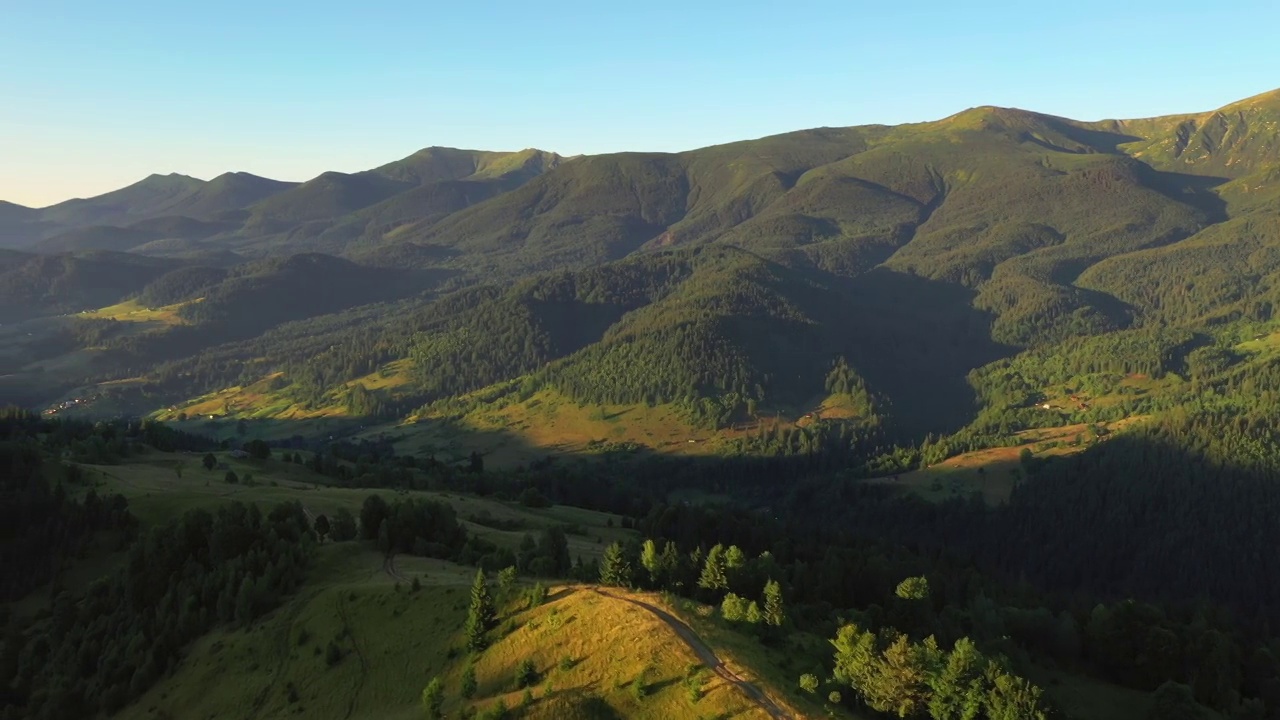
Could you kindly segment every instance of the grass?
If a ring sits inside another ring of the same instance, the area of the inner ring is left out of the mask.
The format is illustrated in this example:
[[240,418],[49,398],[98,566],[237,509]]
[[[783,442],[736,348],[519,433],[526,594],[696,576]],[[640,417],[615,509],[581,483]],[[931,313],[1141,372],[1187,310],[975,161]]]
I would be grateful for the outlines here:
[[[265,505],[297,500],[314,514],[331,514],[344,507],[357,514],[365,498],[376,493],[392,499],[396,491],[384,489],[361,489],[324,486],[328,479],[302,466],[273,459],[263,461],[233,458],[221,451],[214,456],[240,477],[253,474],[253,486],[225,483],[225,470],[206,471],[201,464],[202,454],[152,453],[127,464],[102,466],[84,465],[90,480],[97,482],[99,494],[120,493],[129,499],[130,508],[143,522],[158,523],[191,509],[213,507],[229,501],[254,502]],[[447,492],[409,491],[404,496],[445,502],[452,505],[468,531],[505,547],[516,549],[526,533],[537,535],[542,529],[553,526],[576,526],[577,530],[566,535],[571,556],[586,561],[600,557],[609,543],[634,537],[634,531],[621,529],[619,516],[568,506],[531,508],[512,502]],[[467,519],[484,515],[497,520],[516,521],[523,526],[517,530],[499,530]],[[183,465],[181,479],[174,468],[176,462]],[[415,559],[403,558],[403,562],[410,565]]]
[[[410,720],[421,717],[420,692],[432,676],[444,679],[447,716],[457,717],[465,704],[482,710],[501,700],[511,709],[519,705],[524,691],[513,684],[516,668],[530,660],[537,676],[525,718],[570,718],[575,709],[604,706],[612,717],[643,718],[768,717],[733,686],[700,668],[697,657],[655,616],[630,604],[576,587],[556,588],[545,605],[525,610],[522,598],[508,604],[508,614],[491,634],[491,647],[471,661],[463,650],[462,632],[473,569],[420,558],[398,563],[403,574],[422,579],[423,588],[415,593],[382,572],[381,556],[354,543],[322,545],[317,563],[304,587],[279,609],[248,629],[219,629],[195,643],[177,669],[116,717],[126,720],[239,717]],[[466,663],[473,661],[479,687],[473,700],[463,700],[458,689]],[[695,702],[686,686],[691,673],[701,673],[701,693]],[[331,663],[327,657],[329,644],[336,645],[341,659]]]
[[[520,662],[531,659],[540,681],[534,688],[535,701],[526,718],[558,718],[573,711],[571,707],[587,704],[589,698],[612,709],[613,717],[671,719],[715,717],[768,718],[737,689],[724,680],[702,669],[697,656],[664,624],[647,611],[617,599],[603,597],[582,587],[558,588],[546,605],[515,615],[515,630],[495,642],[475,663],[479,690],[472,705],[484,709],[501,699],[511,708],[519,704],[522,691],[515,689],[511,681]],[[446,679],[446,687],[453,691],[445,713],[455,717],[465,703],[456,694],[463,666],[459,664]],[[701,697],[694,703],[685,684],[691,667],[704,674]],[[545,694],[548,684],[554,689],[550,698]]]
[[[799,676],[810,671],[821,676],[825,673],[808,663],[812,659],[831,655],[830,646],[826,639],[804,633],[790,632],[782,643],[774,647],[766,646],[759,640],[732,629],[716,618],[716,608],[685,599],[669,599],[649,592],[644,599],[665,609],[685,622],[706,642],[716,648],[718,656],[732,672],[745,680],[769,689],[771,697],[796,717],[849,717],[863,719],[861,715],[849,713],[846,707],[838,710],[816,699],[825,696],[825,690],[818,696],[807,696],[798,689]],[[839,689],[847,695],[851,692],[848,687]]]
[[135,300],[128,300],[117,304],[95,310],[78,313],[76,317],[81,319],[114,320],[120,322],[145,324],[149,329],[189,324],[178,315],[178,310],[189,303],[184,302],[156,308],[149,308],[141,305]]
[[[433,675],[446,679],[449,713],[462,709],[457,687],[464,666],[461,629],[474,569],[434,559],[397,556],[395,579],[385,571],[381,554],[360,543],[327,543],[319,547],[317,563],[303,588],[283,606],[248,629],[220,629],[196,642],[176,670],[118,716],[127,720],[230,717],[417,718],[421,690]],[[526,718],[558,718],[605,707],[617,717],[639,718],[766,717],[738,689],[706,672],[698,699],[693,701],[686,677],[699,660],[668,627],[642,608],[577,587],[560,587],[542,607],[525,609],[517,598],[492,639],[492,647],[474,662],[480,686],[473,704],[483,709],[501,699],[514,709],[524,693],[512,685],[515,668],[526,659],[532,661],[539,677]],[[226,484],[221,470],[205,471],[198,453],[151,453],[123,465],[83,466],[101,493],[122,492],[144,523],[157,523],[187,510],[237,500],[267,504],[298,499],[313,513],[327,513],[345,507],[355,511],[371,490],[326,487],[314,483],[322,478],[303,466],[277,460],[237,460],[222,452],[214,455],[239,475],[253,474],[254,485]],[[612,515],[571,507],[530,508],[493,499],[418,490],[408,495],[449,502],[463,519],[484,514],[493,519],[520,522],[526,529],[505,532],[465,520],[470,531],[514,547],[525,532],[556,524],[573,524],[584,534],[569,534],[570,552],[588,559],[598,556],[606,542],[631,536]],[[92,558],[77,568],[78,575],[108,573],[117,557]],[[333,643],[342,659],[330,664],[326,658]],[[416,577],[424,587],[413,593],[407,581]],[[742,676],[758,677],[735,664]]]
[[[1093,720],[1129,720],[1146,717],[1151,705],[1151,694],[1101,682],[1090,678],[1042,668],[1032,668],[1028,678],[1045,690],[1045,694],[1066,717]],[[1221,715],[1201,706],[1204,720],[1221,720]]]
[[[510,602],[487,651],[474,661],[479,688],[475,698],[464,703],[458,690],[466,659],[460,630],[475,569],[433,559],[397,556],[394,578],[385,571],[382,555],[363,543],[325,543],[304,586],[278,610],[247,629],[221,628],[193,644],[184,662],[118,717],[128,720],[234,717],[277,718],[417,718],[422,687],[437,674],[445,681],[447,714],[457,716],[466,704],[482,710],[501,700],[512,709],[521,704],[523,692],[512,680],[520,663],[531,660],[538,677],[523,718],[641,718],[766,717],[736,689],[703,667],[686,645],[651,613],[618,599],[603,597],[582,586],[556,587],[545,605],[527,610],[519,596]],[[304,467],[275,460],[237,460],[219,452],[216,456],[239,474],[253,473],[255,485],[227,485],[220,470],[204,471],[198,454],[151,453],[119,466],[84,466],[102,492],[123,492],[144,523],[157,523],[188,509],[238,500],[265,504],[299,499],[314,513],[357,508],[371,490],[316,486],[321,477]],[[795,681],[830,651],[823,638],[795,633],[770,646],[715,619],[714,608],[652,594],[610,591],[663,607],[689,625],[736,675],[763,688],[797,717],[855,717],[800,692]],[[633,535],[608,514],[564,506],[534,509],[493,499],[427,490],[408,494],[451,503],[463,519],[484,513],[495,520],[519,521],[530,531],[553,524],[578,524],[586,535],[569,535],[571,554],[597,558],[605,543]],[[1036,679],[1073,718],[1112,720],[1141,713],[1149,696],[1074,676],[1047,672]],[[69,586],[112,571],[122,556],[101,553],[80,562],[65,576]],[[470,531],[513,547],[526,530],[502,531],[465,520]],[[325,659],[331,642],[342,657],[332,665]],[[409,579],[421,581],[422,590],[411,592]],[[182,478],[173,470],[183,462]]]
[[[218,630],[196,642],[176,671],[118,717],[125,720],[167,718],[276,717],[420,719],[419,696],[429,677],[444,671],[466,612],[467,585],[472,574],[469,568],[431,566],[423,589],[415,593],[381,572],[381,557],[351,543],[321,547],[319,565],[301,591],[277,611],[249,630]],[[324,652],[332,641],[341,650],[342,659],[331,666]]]
[[170,407],[155,414],[156,419],[173,422],[181,413],[192,419],[236,419],[288,421],[323,418],[344,418],[347,414],[344,406],[334,404],[316,408],[306,408],[298,404],[275,385],[282,374],[278,373],[265,377],[249,385],[228,387]]
[[[675,456],[704,456],[738,452],[736,441],[753,433],[754,423],[712,431],[690,425],[684,410],[670,403],[651,407],[643,404],[601,405],[579,403],[552,389],[544,389],[521,401],[508,387],[494,386],[434,407],[403,422],[370,427],[360,435],[369,438],[383,436],[392,439],[399,454],[434,455],[447,462],[462,462],[474,451],[484,455],[487,468],[510,468],[542,458],[550,454],[589,457],[611,452],[637,450]],[[852,411],[830,399],[822,404],[822,417],[848,417]],[[801,427],[809,420],[802,418],[794,422]]]
[[[1023,450],[1030,450],[1037,458],[1066,456],[1085,451],[1094,440],[1091,425],[1083,423],[1017,433],[1019,444],[973,451],[954,456],[933,465],[895,476],[875,478],[866,482],[891,485],[916,494],[928,500],[942,500],[952,497],[964,497],[978,491],[989,504],[998,504],[1007,500],[1015,486],[1025,477],[1020,458]],[[1145,420],[1141,416],[1112,423],[1099,423],[1112,434]]]

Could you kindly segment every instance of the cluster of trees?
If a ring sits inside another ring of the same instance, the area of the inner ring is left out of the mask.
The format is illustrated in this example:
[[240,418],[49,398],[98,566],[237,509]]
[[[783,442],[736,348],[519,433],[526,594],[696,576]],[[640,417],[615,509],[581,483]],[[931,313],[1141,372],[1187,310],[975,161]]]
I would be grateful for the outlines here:
[[362,540],[374,541],[386,555],[402,553],[455,560],[468,544],[468,534],[458,521],[452,505],[442,502],[404,498],[388,503],[378,494],[367,496],[360,510],[360,536]]
[[934,720],[960,720],[964,718],[986,718],[990,720],[1046,720],[1050,715],[1039,688],[1008,670],[1005,662],[984,656],[968,638],[958,639],[950,651],[942,649],[932,635],[917,643],[890,628],[877,634],[851,624],[842,626],[832,642],[835,648],[833,677],[838,682],[848,686],[868,708],[901,718],[930,718]]
[[11,413],[0,421],[0,496],[0,564],[7,569],[0,581],[0,601],[14,600],[52,581],[55,594],[60,584],[58,576],[66,560],[83,556],[94,546],[103,544],[110,549],[125,547],[137,532],[137,520],[128,512],[126,500],[120,494],[102,498],[91,487],[80,500],[69,496],[67,489],[81,484],[84,475],[77,466],[49,461],[39,442],[22,431],[41,424],[36,417],[20,413]]
[[770,627],[781,627],[786,619],[780,584],[770,579],[766,584],[763,591],[762,603],[744,598],[731,592],[726,594],[721,604],[721,616],[726,620],[732,622],[744,622],[751,625],[764,625]]
[[273,608],[300,584],[312,547],[310,528],[300,503],[283,504],[264,515],[256,507],[233,503],[213,513],[201,510],[188,512],[178,520],[151,530],[130,548],[122,571],[94,582],[83,594],[63,592],[55,597],[49,619],[23,628],[12,624],[6,629],[0,656],[0,676],[9,680],[1,700],[0,717],[60,719],[113,713],[138,696],[178,662],[186,645],[219,623],[247,624]]

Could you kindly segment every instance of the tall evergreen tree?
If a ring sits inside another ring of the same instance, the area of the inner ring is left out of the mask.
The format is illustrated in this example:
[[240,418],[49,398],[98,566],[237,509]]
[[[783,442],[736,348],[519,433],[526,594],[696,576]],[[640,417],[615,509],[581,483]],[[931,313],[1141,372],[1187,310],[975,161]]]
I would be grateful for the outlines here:
[[931,676],[928,681],[932,694],[929,704],[929,715],[934,720],[974,720],[982,711],[986,693],[984,672],[987,661],[969,638],[961,638],[955,644],[941,672]]
[[496,612],[487,585],[483,569],[477,571],[476,577],[471,590],[471,599],[468,616],[465,627],[468,647],[474,652],[478,652],[484,649],[486,645],[486,633],[496,622]]
[[669,588],[679,583],[681,556],[674,542],[669,541],[665,543],[660,560],[661,572],[663,576],[663,586]]
[[989,666],[989,676],[991,687],[988,695],[986,713],[989,720],[1047,720],[1048,714],[1042,700],[1042,690],[1023,678],[1007,674],[994,663]]
[[723,546],[717,543],[708,553],[698,582],[699,587],[712,592],[718,592],[729,588]]
[[421,699],[425,717],[429,720],[440,720],[443,716],[443,688],[439,677],[433,677],[429,684],[424,688]]
[[661,587],[664,581],[662,563],[662,558],[657,548],[657,544],[651,539],[646,539],[643,544],[640,559],[641,564],[646,571],[649,584],[653,587]]
[[764,624],[775,627],[779,627],[785,622],[785,614],[780,584],[770,578],[764,588]]
[[615,542],[606,547],[600,566],[600,580],[602,584],[622,587],[629,586],[631,581],[631,568],[621,543]]

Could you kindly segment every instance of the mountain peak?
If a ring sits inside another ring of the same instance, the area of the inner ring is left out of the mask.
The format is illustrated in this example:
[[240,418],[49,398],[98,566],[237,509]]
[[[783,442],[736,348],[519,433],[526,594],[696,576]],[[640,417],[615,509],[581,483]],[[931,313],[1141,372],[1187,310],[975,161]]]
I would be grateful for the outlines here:
[[1235,110],[1258,109],[1271,109],[1280,110],[1280,88],[1272,90],[1234,102],[1227,105],[1220,109],[1219,112],[1223,112]]
[[155,187],[166,186],[192,187],[202,185],[206,182],[194,177],[174,172],[166,174],[154,173],[148,176],[134,185],[142,186],[142,185]]

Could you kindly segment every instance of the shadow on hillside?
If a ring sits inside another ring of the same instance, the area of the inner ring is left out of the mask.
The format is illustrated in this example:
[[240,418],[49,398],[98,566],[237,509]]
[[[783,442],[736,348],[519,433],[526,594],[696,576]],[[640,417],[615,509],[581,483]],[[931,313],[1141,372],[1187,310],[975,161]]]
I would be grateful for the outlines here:
[[[1280,558],[1270,552],[1241,561],[1242,548],[1270,547],[1280,540],[1280,524],[1275,521],[1280,491],[1267,464],[1210,459],[1201,449],[1189,449],[1200,438],[1224,433],[1210,424],[1173,422],[1167,429],[1123,434],[1094,445],[1079,455],[1041,460],[1008,506],[970,526],[954,525],[955,536],[937,538],[944,547],[981,540],[973,549],[975,557],[998,558],[998,569],[1066,593],[1082,589],[1113,596],[1186,603],[1208,599],[1241,612],[1243,617],[1265,617],[1274,624],[1280,604]],[[1244,561],[1250,571],[1238,571]]]
[[973,307],[974,292],[961,286],[881,268],[848,283],[853,313],[841,321],[852,337],[850,362],[872,390],[891,404],[885,409],[898,429],[918,439],[927,433],[954,432],[972,419],[978,408],[977,399],[966,377],[971,370],[1014,353],[1018,350],[991,340],[992,316]]
[[1139,141],[1143,138],[1116,132],[1086,128],[1049,116],[1042,116],[1043,120],[1048,127],[1077,142],[1107,153],[1123,154],[1118,145]]
[[1219,223],[1228,219],[1226,202],[1215,192],[1216,188],[1229,181],[1228,178],[1162,171],[1151,169],[1144,172],[1143,181],[1150,187],[1172,200],[1192,206],[1204,213],[1210,223]]

